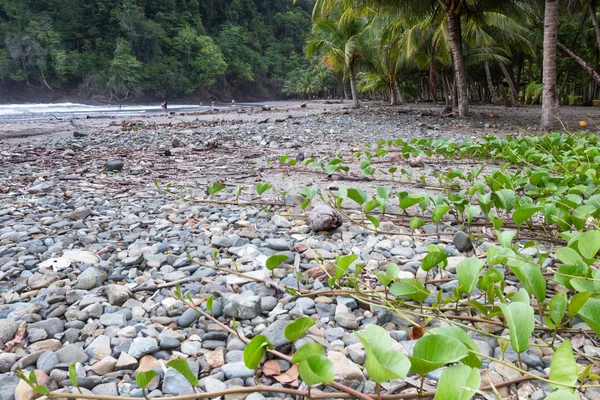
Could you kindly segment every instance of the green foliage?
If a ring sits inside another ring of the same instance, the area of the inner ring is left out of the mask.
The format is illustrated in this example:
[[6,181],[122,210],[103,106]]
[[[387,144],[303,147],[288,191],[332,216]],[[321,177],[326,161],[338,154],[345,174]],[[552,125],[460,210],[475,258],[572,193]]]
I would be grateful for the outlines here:
[[419,339],[416,344],[413,351],[413,355],[408,357],[411,363],[411,370],[417,374],[423,376],[447,364],[457,362],[469,355],[466,346],[457,339],[449,336],[439,335],[426,335]]
[[272,271],[286,261],[287,261],[288,257],[285,255],[279,254],[275,254],[267,258],[266,263],[266,268]]
[[509,305],[503,304],[499,304],[504,316],[510,331],[510,341],[513,348],[517,353],[521,353],[529,348],[529,339],[533,332],[535,323],[534,312],[528,301],[527,303],[516,301],[513,296],[513,301]]
[[316,384],[333,382],[334,378],[334,365],[328,358],[324,356],[324,351],[322,346],[316,343],[307,343],[300,347],[292,359],[292,363],[298,363],[298,371],[301,378],[306,385],[311,386]]
[[149,370],[149,371],[138,372],[136,375],[136,382],[139,388],[145,389],[151,381],[160,375],[157,372],[153,370]]
[[481,383],[481,377],[478,369],[462,365],[455,365],[445,369],[440,378],[434,399],[435,400],[468,400],[474,396],[475,394],[474,390],[478,390]]
[[183,375],[185,379],[189,382],[192,387],[198,387],[198,379],[196,375],[192,371],[187,361],[183,359],[177,358],[179,359],[174,359],[168,362],[166,365],[174,369],[182,375]]
[[248,344],[244,350],[243,356],[245,366],[250,369],[256,369],[260,364],[267,350],[268,349],[272,349],[273,347],[267,338],[263,335],[258,335],[253,338]]
[[308,331],[309,328],[315,325],[315,321],[307,316],[302,317],[297,319],[291,323],[287,325],[284,331],[284,335],[287,340],[291,342],[295,341]]
[[365,363],[365,367],[370,376],[375,382],[380,383],[389,381],[393,379],[404,379],[409,371],[411,364],[406,356],[391,349],[392,345],[392,340],[387,331],[376,325],[370,324],[366,326],[366,331],[361,331],[355,332],[357,336],[363,345],[367,354]]
[[[575,360],[572,349],[571,342],[570,340],[565,340],[557,349],[552,358],[549,377],[551,381],[571,386],[577,383],[579,372],[579,366]],[[561,386],[550,384],[556,389],[560,389]]]

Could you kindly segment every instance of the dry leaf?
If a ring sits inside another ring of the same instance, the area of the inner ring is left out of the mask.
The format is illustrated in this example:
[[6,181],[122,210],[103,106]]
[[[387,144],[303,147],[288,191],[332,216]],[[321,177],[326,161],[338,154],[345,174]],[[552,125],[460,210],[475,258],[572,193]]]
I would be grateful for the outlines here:
[[409,334],[409,340],[417,340],[422,337],[424,336],[425,332],[426,332],[424,328],[415,326],[414,325]]
[[284,373],[281,374],[273,377],[275,379],[279,382],[283,384],[287,384],[297,380],[298,376],[299,376],[297,363],[293,365],[293,366]]
[[578,351],[584,344],[585,339],[584,335],[575,335],[571,340],[571,342],[573,350]]
[[267,360],[263,365],[262,372],[263,370],[264,375],[269,376],[277,375],[281,374],[281,370],[279,364],[276,360]]
[[20,325],[13,339],[8,342],[4,345],[4,351],[8,351],[12,349],[12,347],[22,342],[25,335],[27,325],[25,321],[20,324]]

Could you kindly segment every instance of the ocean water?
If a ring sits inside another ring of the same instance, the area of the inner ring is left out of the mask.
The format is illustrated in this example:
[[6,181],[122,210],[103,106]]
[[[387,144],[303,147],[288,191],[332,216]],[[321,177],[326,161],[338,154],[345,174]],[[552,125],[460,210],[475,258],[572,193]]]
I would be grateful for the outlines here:
[[[163,112],[160,103],[149,105],[125,105],[119,110],[118,103],[115,104],[111,103],[110,109],[107,105],[91,105],[72,103],[52,103],[48,104],[38,103],[31,103],[29,104],[0,104],[0,121],[44,120],[53,119],[62,119],[81,118],[99,116],[115,116],[126,117],[140,115],[159,114]],[[214,109],[223,109],[246,108],[259,105],[256,104],[237,104],[233,106],[229,104],[225,104],[215,105],[214,107],[185,104],[168,104],[168,112],[205,112]]]

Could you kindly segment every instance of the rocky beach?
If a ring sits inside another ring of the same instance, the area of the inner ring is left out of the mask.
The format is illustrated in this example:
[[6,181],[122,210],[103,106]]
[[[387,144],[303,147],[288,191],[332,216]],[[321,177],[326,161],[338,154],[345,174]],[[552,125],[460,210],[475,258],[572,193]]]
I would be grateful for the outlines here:
[[[370,197],[381,183],[351,173],[341,176],[293,167],[279,160],[328,159],[341,152],[349,157],[360,146],[382,140],[422,138],[450,138],[458,141],[490,135],[534,133],[535,107],[508,111],[502,107],[474,107],[473,116],[464,120],[444,115],[442,106],[428,105],[387,106],[371,103],[356,111],[347,105],[312,102],[271,103],[260,108],[124,118],[91,118],[13,123],[0,130],[0,399],[32,400],[37,394],[13,373],[19,368],[36,373],[38,383],[66,393],[79,393],[69,380],[69,366],[74,364],[81,392],[101,396],[144,397],[134,378],[140,371],[155,370],[160,375],[148,385],[148,397],[154,398],[256,386],[255,372],[243,364],[244,339],[264,334],[278,351],[289,354],[292,346],[282,334],[287,323],[306,315],[317,323],[293,345],[296,350],[306,342],[319,343],[335,367],[335,381],[364,394],[375,394],[376,385],[365,370],[366,351],[354,331],[373,323],[388,331],[397,350],[410,356],[416,341],[411,323],[388,309],[359,302],[352,294],[330,291],[323,266],[337,257],[356,253],[368,275],[395,262],[403,278],[425,277],[420,265],[431,243],[444,247],[450,265],[429,284],[449,297],[458,284],[455,267],[462,259],[485,250],[491,243],[483,239],[474,242],[455,226],[444,226],[442,236],[434,224],[426,224],[417,236],[404,224],[387,221],[379,228],[392,234],[378,234],[343,218],[341,227],[316,231],[309,212],[324,200],[317,197],[309,208],[301,210],[297,189],[316,185],[322,190],[337,190],[342,183],[362,188]],[[489,357],[515,364],[518,356],[510,347],[504,352],[496,337],[470,331],[480,353],[486,355],[481,370],[482,386],[494,385],[502,398],[544,399],[552,390],[546,382],[523,379],[520,373]],[[297,369],[289,361],[270,355],[272,370],[257,377],[261,385],[307,389],[298,379]],[[416,176],[425,169],[444,170],[477,166],[475,161],[417,160],[399,159],[388,153],[379,161],[413,167]],[[520,356],[526,370],[535,375],[547,376],[554,350],[533,346]],[[417,375],[382,385],[382,394],[415,396],[421,382]],[[172,358],[185,358],[200,381],[195,390],[178,371],[165,365]],[[585,333],[572,333],[580,351],[591,358],[600,356],[597,340]],[[294,398],[283,393],[228,393],[224,399]],[[585,111],[591,122],[599,120],[596,109],[571,110],[564,123],[573,125]],[[426,375],[424,390],[434,391],[443,369]],[[272,272],[266,268],[266,259],[276,253],[288,258]],[[206,315],[173,296],[178,285]],[[396,190],[416,191],[414,184],[389,183]],[[264,195],[255,193],[256,183],[273,185]],[[518,283],[507,276],[506,293],[514,293]],[[507,336],[509,331],[492,323],[492,334]],[[600,399],[599,389],[586,389],[587,399]],[[340,393],[339,387],[319,386],[319,391]],[[590,329],[575,317],[572,329]],[[209,187],[218,182],[225,188],[212,194]],[[425,183],[419,190],[436,192]],[[523,249],[536,257],[535,247]],[[447,326],[440,318],[432,326]],[[238,200],[230,193],[239,186]],[[209,298],[214,299],[210,311],[206,305]],[[552,252],[551,243],[542,248]]]

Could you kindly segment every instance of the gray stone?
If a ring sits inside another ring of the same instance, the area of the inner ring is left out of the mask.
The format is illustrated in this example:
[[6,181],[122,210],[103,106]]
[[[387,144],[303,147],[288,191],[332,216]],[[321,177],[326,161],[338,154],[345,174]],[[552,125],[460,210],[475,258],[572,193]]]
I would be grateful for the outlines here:
[[4,319],[0,319],[0,342],[5,343],[13,339],[17,331],[18,331],[19,323],[15,321]]
[[168,368],[165,374],[164,379],[162,386],[162,390],[163,394],[170,395],[179,395],[190,394],[194,392],[193,388],[187,381],[184,376],[172,368]]
[[57,334],[64,332],[64,328],[65,322],[58,318],[54,317],[46,320],[30,324],[29,327],[31,329],[43,329],[47,333],[48,337],[52,338]]
[[199,312],[191,308],[188,308],[188,309],[184,311],[182,315],[178,318],[177,322],[178,326],[183,327],[188,327],[198,319],[201,315]]
[[104,314],[100,317],[99,321],[101,325],[108,326],[113,326],[122,327],[126,325],[126,315],[121,313],[110,313],[108,314]]
[[117,383],[115,382],[110,382],[102,384],[101,384],[97,386],[92,389],[92,393],[96,395],[103,396],[119,396],[119,393],[117,387]]
[[19,383],[19,378],[13,375],[5,375],[0,377],[0,399],[5,400],[15,400],[15,392],[16,388]]
[[156,339],[148,337],[139,340],[132,343],[128,353],[132,357],[138,359],[143,356],[149,354],[153,353],[159,350],[160,348]]
[[208,377],[204,379],[204,387],[207,393],[221,391],[226,389],[227,387],[224,382],[221,381],[211,377]]
[[286,240],[282,238],[269,238],[265,240],[265,247],[281,251],[286,250],[290,250],[291,248],[291,243]]
[[107,274],[93,267],[91,267],[82,272],[77,279],[77,282],[75,286],[78,289],[85,290],[89,290],[101,285],[107,278]]
[[107,171],[120,171],[122,170],[124,166],[124,162],[120,160],[110,160],[105,163],[103,167]]
[[461,231],[457,231],[453,238],[453,243],[457,250],[461,252],[465,252],[470,251],[473,249],[473,245],[472,241],[467,234]]
[[327,341],[331,342],[335,340],[340,339],[343,337],[344,333],[345,332],[343,328],[336,327],[334,328],[328,328],[325,332],[325,337]]
[[289,321],[281,320],[277,320],[270,325],[264,330],[260,334],[264,335],[277,350],[291,343],[285,338],[284,332],[285,328],[289,323]]
[[229,247],[231,247],[233,243],[232,244],[232,240],[226,237],[218,236],[213,236],[211,239],[211,244],[218,248]]
[[105,292],[108,298],[109,303],[112,305],[122,306],[130,297],[130,293],[129,289],[121,285],[112,284],[105,286]]
[[180,342],[177,339],[169,337],[165,337],[160,340],[160,348],[164,350],[171,350],[176,348],[180,346]]
[[232,317],[239,319],[252,319],[260,315],[261,305],[260,297],[256,296],[249,296],[242,294],[224,293],[222,294],[223,302],[223,314]]
[[335,316],[335,320],[337,324],[344,328],[354,330],[358,329],[359,324],[358,326],[357,318],[354,314],[346,312],[342,312],[340,313],[336,313]]
[[277,227],[284,228],[289,228],[293,225],[292,224],[288,219],[283,217],[279,215],[275,215],[271,218],[271,222],[277,226]]
[[395,247],[390,250],[390,252],[393,256],[397,256],[402,258],[411,259],[415,256],[415,252],[412,248],[406,247]]
[[274,309],[277,305],[278,301],[275,297],[269,296],[265,297],[261,297],[260,299],[261,303],[261,311],[264,312],[268,312]]
[[254,376],[254,370],[249,369],[245,366],[243,362],[238,362],[234,363],[229,363],[224,365],[221,369],[227,379],[231,379],[238,378],[244,379],[249,378]]
[[57,355],[60,362],[61,363],[73,364],[78,362],[83,363],[89,360],[89,358],[82,348],[74,344],[70,344],[56,351],[56,355]]
[[40,355],[38,359],[36,364],[37,368],[45,372],[46,374],[50,374],[57,364],[60,362],[58,356],[54,353],[49,351]]

